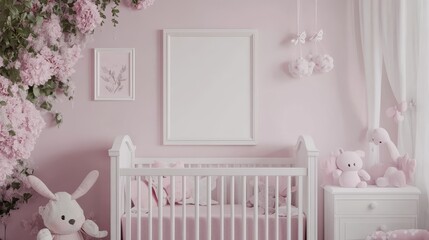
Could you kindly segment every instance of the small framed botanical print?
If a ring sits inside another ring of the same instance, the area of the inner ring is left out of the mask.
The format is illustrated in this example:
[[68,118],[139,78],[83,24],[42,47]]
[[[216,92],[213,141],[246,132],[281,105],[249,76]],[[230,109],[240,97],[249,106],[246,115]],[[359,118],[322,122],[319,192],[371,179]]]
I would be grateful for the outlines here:
[[135,100],[135,68],[134,70],[135,62],[135,48],[94,48],[94,67],[95,65],[94,74],[94,100]]

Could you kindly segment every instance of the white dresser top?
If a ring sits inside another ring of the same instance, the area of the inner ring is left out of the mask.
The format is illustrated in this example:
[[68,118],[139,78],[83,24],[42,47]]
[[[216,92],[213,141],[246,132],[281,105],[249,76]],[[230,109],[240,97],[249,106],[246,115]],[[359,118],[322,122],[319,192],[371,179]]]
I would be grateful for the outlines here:
[[421,193],[419,189],[417,187],[413,186],[408,186],[399,188],[393,187],[385,187],[387,188],[378,187],[374,185],[368,185],[368,187],[364,188],[348,188],[337,186],[333,186],[327,185],[323,187],[325,191],[326,191],[333,194],[371,194],[375,193],[380,194],[386,193],[387,194],[419,194]]

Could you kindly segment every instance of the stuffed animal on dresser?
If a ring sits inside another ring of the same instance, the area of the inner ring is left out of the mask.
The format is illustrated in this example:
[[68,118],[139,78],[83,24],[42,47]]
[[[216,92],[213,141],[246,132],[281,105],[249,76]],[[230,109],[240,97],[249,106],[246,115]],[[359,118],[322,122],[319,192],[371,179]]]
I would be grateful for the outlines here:
[[411,183],[412,179],[412,175],[414,174],[416,164],[415,160],[410,158],[407,154],[401,156],[396,146],[391,139],[387,131],[383,128],[378,128],[372,131],[371,140],[375,145],[386,145],[391,158],[391,163],[386,164],[385,171],[383,176],[376,179],[376,185],[380,187],[389,187],[387,186],[401,187],[405,186],[407,183]]
[[93,221],[85,219],[84,212],[76,200],[88,192],[88,191],[97,180],[99,173],[94,170],[89,173],[73,194],[62,192],[52,193],[44,183],[38,178],[34,176],[29,176],[28,179],[33,189],[41,195],[49,199],[47,205],[39,208],[39,213],[42,217],[44,224],[47,227],[40,230],[37,235],[37,240],[83,240],[82,232],[84,232],[88,235],[95,238],[103,238],[107,236],[107,231],[99,231],[99,227]]
[[340,186],[345,187],[355,188],[356,187],[360,188],[367,187],[366,181],[370,181],[370,176],[363,168],[362,170],[363,164],[362,157],[364,157],[365,153],[359,150],[357,151],[344,151],[343,149],[339,149],[339,152],[336,158],[336,163],[337,169],[333,173],[334,178],[338,178]]

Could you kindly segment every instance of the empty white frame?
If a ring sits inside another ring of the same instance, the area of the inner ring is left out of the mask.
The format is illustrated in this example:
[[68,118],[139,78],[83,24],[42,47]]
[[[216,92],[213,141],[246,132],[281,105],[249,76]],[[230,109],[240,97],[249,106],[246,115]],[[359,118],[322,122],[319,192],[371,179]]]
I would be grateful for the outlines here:
[[94,48],[94,100],[135,100],[135,48]]
[[164,58],[164,105],[164,137],[163,141],[165,145],[256,145],[255,132],[256,125],[255,120],[255,54],[257,32],[253,30],[241,29],[216,30],[182,29],[166,29],[163,34],[164,46],[163,50]]

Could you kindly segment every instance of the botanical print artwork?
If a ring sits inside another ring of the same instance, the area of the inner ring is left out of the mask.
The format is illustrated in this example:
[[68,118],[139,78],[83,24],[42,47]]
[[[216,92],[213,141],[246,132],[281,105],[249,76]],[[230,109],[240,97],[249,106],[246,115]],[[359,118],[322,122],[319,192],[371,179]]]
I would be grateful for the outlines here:
[[95,49],[95,100],[134,100],[134,49],[122,48],[104,48],[102,49]]
[[109,69],[106,67],[102,67],[102,72],[101,79],[106,83],[105,87],[109,92],[114,94],[121,91],[124,87],[123,83],[128,80],[125,76],[124,76],[127,69],[126,65],[122,65],[121,69],[120,67],[119,73],[114,69]]

